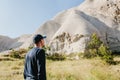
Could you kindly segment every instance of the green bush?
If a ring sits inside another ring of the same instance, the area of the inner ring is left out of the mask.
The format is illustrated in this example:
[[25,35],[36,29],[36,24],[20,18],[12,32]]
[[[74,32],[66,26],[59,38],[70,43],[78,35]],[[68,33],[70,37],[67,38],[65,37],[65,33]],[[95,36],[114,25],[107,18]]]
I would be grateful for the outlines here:
[[90,37],[90,39],[86,42],[86,46],[85,50],[84,57],[89,58],[93,58],[98,56],[99,54],[99,50],[98,50],[100,46],[102,43],[102,42],[99,37],[98,37],[96,33],[93,33]]
[[47,55],[47,59],[57,61],[61,61],[66,59],[66,55],[65,54],[53,53],[55,54]]
[[27,54],[27,50],[25,49],[21,49],[17,50],[12,50],[9,55],[10,57],[15,58],[20,58],[18,59],[23,58],[24,58],[25,54],[26,52]]
[[86,58],[92,58],[97,57],[101,57],[101,59],[108,63],[110,63],[114,62],[113,59],[113,57],[111,51],[110,52],[109,47],[106,46],[100,39],[97,35],[96,33],[95,33],[91,35],[89,40],[86,45],[84,56]]
[[114,62],[113,59],[112,53],[109,49],[108,47],[107,47],[103,44],[101,44],[100,48],[99,46],[99,51],[101,58],[107,62],[108,63],[113,63]]
[[10,53],[10,57],[15,58],[21,58],[20,53],[18,51],[14,50],[13,49]]
[[87,51],[86,49],[83,57],[88,58],[93,58],[98,56],[98,54],[96,53],[98,53],[97,49],[88,49]]
[[27,53],[28,50],[26,49],[18,49],[20,50],[16,50],[21,54]]
[[88,47],[86,48],[93,49],[98,49],[101,44],[103,43],[97,35],[98,34],[94,33],[90,36],[90,40],[86,46]]

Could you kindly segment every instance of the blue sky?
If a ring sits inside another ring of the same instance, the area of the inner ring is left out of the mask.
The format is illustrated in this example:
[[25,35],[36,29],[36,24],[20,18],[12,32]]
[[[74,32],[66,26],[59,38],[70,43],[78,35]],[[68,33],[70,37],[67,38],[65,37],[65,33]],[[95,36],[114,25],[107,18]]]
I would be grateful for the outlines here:
[[51,19],[53,17],[58,13],[62,11],[70,8],[76,6],[81,5],[79,4],[85,0],[0,0],[0,35],[4,35],[14,38],[19,36],[23,34],[31,34],[37,30],[40,26],[42,24],[46,21]]

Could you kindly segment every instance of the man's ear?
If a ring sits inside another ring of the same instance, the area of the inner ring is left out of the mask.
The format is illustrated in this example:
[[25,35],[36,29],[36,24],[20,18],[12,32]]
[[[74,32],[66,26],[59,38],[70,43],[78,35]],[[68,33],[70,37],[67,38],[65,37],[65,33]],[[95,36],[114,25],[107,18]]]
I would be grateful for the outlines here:
[[39,41],[42,42],[42,40]]

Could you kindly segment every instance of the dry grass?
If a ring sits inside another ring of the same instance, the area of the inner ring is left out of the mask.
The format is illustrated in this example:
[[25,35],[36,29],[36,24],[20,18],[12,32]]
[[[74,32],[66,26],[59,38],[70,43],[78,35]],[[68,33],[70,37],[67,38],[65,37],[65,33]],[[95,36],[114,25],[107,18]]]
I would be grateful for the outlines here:
[[[72,61],[68,60],[64,61],[53,61],[47,60],[47,79],[50,80],[120,80],[120,64],[114,65],[109,65],[105,64],[100,60],[99,59],[95,60],[96,59],[90,60],[82,59],[80,60],[76,60]],[[5,60],[0,61],[0,80],[23,80],[23,75],[24,61],[23,59],[19,60],[15,59],[12,61],[3,61]],[[118,59],[120,59],[119,57]]]

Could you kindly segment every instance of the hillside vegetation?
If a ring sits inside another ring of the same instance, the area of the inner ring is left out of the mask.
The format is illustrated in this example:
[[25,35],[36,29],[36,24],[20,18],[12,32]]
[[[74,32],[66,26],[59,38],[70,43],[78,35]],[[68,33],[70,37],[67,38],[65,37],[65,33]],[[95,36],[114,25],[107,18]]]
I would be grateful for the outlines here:
[[[114,58],[117,63],[116,65],[110,65],[106,64],[104,61],[100,61],[102,60],[98,58],[92,59],[87,59],[73,60],[69,60],[57,61],[47,60],[47,80],[120,80],[120,57],[116,57]],[[0,57],[0,80],[24,80],[23,77],[24,61],[24,59],[18,59],[7,57]]]

